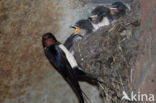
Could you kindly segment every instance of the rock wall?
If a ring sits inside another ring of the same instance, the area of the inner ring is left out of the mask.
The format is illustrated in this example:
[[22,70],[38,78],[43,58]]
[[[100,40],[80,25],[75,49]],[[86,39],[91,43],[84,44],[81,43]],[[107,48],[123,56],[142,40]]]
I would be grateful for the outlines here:
[[79,8],[82,7],[82,11],[85,7],[80,6],[82,4],[74,0],[30,0],[1,0],[0,3],[0,103],[60,103],[76,103],[77,99],[72,91],[68,85],[56,71],[52,67],[49,63],[44,54],[41,42],[41,38],[43,33],[50,32],[54,33],[61,42],[72,32],[69,28],[69,26],[75,23],[78,18],[84,14],[84,13],[79,10]]

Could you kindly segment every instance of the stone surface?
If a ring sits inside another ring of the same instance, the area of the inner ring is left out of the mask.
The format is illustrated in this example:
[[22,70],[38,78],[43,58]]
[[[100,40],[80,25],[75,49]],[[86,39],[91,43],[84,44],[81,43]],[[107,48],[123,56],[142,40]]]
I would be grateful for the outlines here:
[[[1,0],[0,3],[0,103],[76,103],[77,99],[72,91],[68,85],[56,71],[52,67],[46,58],[44,54],[41,42],[41,38],[43,33],[50,32],[54,33],[58,37],[61,42],[73,31],[68,27],[75,23],[78,18],[83,15],[85,11],[84,8],[88,8],[86,6],[82,7],[80,3],[74,0],[36,0]],[[81,12],[80,7],[84,12]]]
[[156,74],[155,68],[156,66],[156,50],[155,46],[156,42],[156,34],[155,36],[156,30],[155,31],[156,25],[156,0],[148,0],[150,1],[143,0],[145,1],[141,1],[141,7],[142,17],[140,35],[139,34],[140,42],[141,45],[138,51],[138,55],[136,64],[135,79],[134,86],[135,90],[140,92],[143,93],[147,94],[151,94],[155,95],[155,101],[154,103],[156,102],[156,80],[155,82]]

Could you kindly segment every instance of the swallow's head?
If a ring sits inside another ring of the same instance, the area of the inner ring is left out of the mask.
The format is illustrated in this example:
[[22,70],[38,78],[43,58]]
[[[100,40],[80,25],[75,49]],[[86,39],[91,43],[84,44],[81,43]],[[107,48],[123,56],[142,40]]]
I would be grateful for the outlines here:
[[74,33],[72,34],[77,35],[78,34],[83,36],[87,33],[88,33],[92,32],[93,28],[92,24],[91,23],[87,18],[87,20],[83,19],[78,21],[77,21],[74,26],[71,26],[71,28],[75,29]]
[[114,13],[112,14],[119,13],[125,13],[126,11],[127,9],[128,11],[128,8],[124,3],[120,2],[114,2],[112,5],[111,11],[115,11],[111,13]]
[[47,33],[42,36],[42,41],[43,47],[47,47],[52,45],[56,43],[57,41],[55,37],[52,33]]
[[75,26],[79,28],[79,32],[84,33],[88,33],[92,32],[93,28],[93,27],[91,23],[88,19],[86,20],[87,19],[83,19],[78,21],[77,21],[75,25]]
[[91,16],[89,17],[89,21],[90,19],[93,23],[97,23],[99,22],[104,18],[102,17],[106,17],[110,15],[110,9],[106,7],[102,6],[98,6],[91,12]]

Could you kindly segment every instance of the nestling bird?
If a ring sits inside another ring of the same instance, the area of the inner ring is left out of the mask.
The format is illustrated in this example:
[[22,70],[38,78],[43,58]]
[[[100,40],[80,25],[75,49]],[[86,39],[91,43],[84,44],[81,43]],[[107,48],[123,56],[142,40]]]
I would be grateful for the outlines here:
[[74,33],[69,36],[64,43],[64,46],[69,50],[73,44],[75,42],[83,38],[83,36],[88,34],[92,32],[93,31],[93,27],[89,20],[78,20],[80,21],[76,22],[77,23],[73,26],[70,27],[73,28],[75,30]]
[[126,13],[126,12],[130,11],[130,6],[127,4],[125,4],[121,2],[115,2],[109,7],[101,6],[97,6],[96,8],[92,10],[91,15],[89,18],[89,19],[91,22],[94,28],[94,31],[98,30],[101,26],[102,27],[110,25],[112,21],[113,21],[125,15]]
[[97,6],[96,8],[92,10],[91,15],[88,19],[89,19],[92,24],[94,28],[94,31],[98,30],[101,26],[102,27],[110,25],[113,19],[112,20],[112,16],[109,8],[102,6]]
[[125,15],[126,13],[127,12],[131,10],[130,5],[122,3],[123,2],[114,2],[111,6],[110,8],[111,14],[113,18],[113,19],[117,19]]
[[51,33],[47,33],[42,36],[42,42],[44,49],[45,54],[47,57],[49,61],[64,78],[70,85],[77,96],[79,100],[80,103],[84,103],[84,99],[82,93],[82,91],[80,87],[77,79],[73,70],[73,67],[76,67],[76,62],[72,55],[69,52],[61,43],[56,40],[55,36]]

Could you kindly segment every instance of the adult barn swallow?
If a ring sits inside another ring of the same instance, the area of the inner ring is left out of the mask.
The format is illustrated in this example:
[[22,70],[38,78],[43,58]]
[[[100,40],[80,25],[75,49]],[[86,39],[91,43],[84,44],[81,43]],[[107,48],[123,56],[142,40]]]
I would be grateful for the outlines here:
[[111,13],[109,8],[102,6],[97,6],[96,8],[91,11],[91,16],[88,18],[92,24],[94,28],[94,31],[98,30],[100,27],[107,26],[111,24],[112,20],[112,18]]
[[72,68],[76,66],[76,60],[72,61],[73,57],[69,52],[61,43],[56,40],[55,36],[51,33],[47,33],[42,36],[42,42],[44,49],[45,54],[47,57],[49,61],[52,65],[52,66],[56,68],[56,69],[64,78],[70,85],[77,96],[79,100],[80,103],[84,103],[84,99],[82,93],[82,91],[79,84],[77,79]]
[[[59,60],[62,61],[63,60],[67,62],[67,65],[71,67],[70,69],[69,67],[70,72],[71,70],[73,74],[74,73],[75,78],[76,76],[76,80],[81,79],[87,80],[90,81],[94,81],[105,84],[103,82],[99,80],[95,77],[92,75],[81,70],[79,65],[77,63],[76,59],[74,57],[65,46],[58,42],[54,36],[55,35],[53,35],[50,33],[45,33],[47,34],[43,35],[42,40],[43,38],[42,42],[43,40],[43,46],[45,50],[45,53],[52,65],[61,73],[62,73],[63,76],[64,72],[61,72],[65,69],[60,70],[62,69],[57,69],[58,67],[54,65],[58,65],[58,63],[60,67],[61,62],[60,64]],[[51,51],[48,52],[49,49],[47,48],[49,48],[48,44],[51,45],[50,47],[53,48],[51,47],[55,48],[54,47],[60,51],[61,51],[61,53],[65,55],[61,56],[63,55],[59,55],[59,57],[64,57],[61,60],[60,59],[58,60],[57,61],[53,59],[51,59],[52,57],[51,57],[52,55],[51,56],[52,52],[54,56],[53,57],[55,57],[56,60],[57,59],[59,58],[56,58],[58,56],[55,56],[56,53],[55,52],[53,53],[54,52],[50,49]],[[48,36],[49,38],[47,42],[45,38],[45,41],[44,39],[46,35],[50,35]],[[53,46],[52,43],[49,41],[51,40],[52,42],[52,40],[56,43],[53,43]],[[68,72],[68,68],[66,68],[67,70]],[[49,54],[50,56],[47,55]],[[66,64],[61,64],[64,65]],[[45,42],[45,46],[44,44]]]
[[75,42],[83,38],[83,36],[88,34],[92,32],[93,31],[93,27],[89,20],[78,20],[80,21],[76,22],[74,26],[71,26],[71,28],[73,28],[75,30],[74,33],[69,36],[64,43],[64,46],[69,50],[73,44]]

